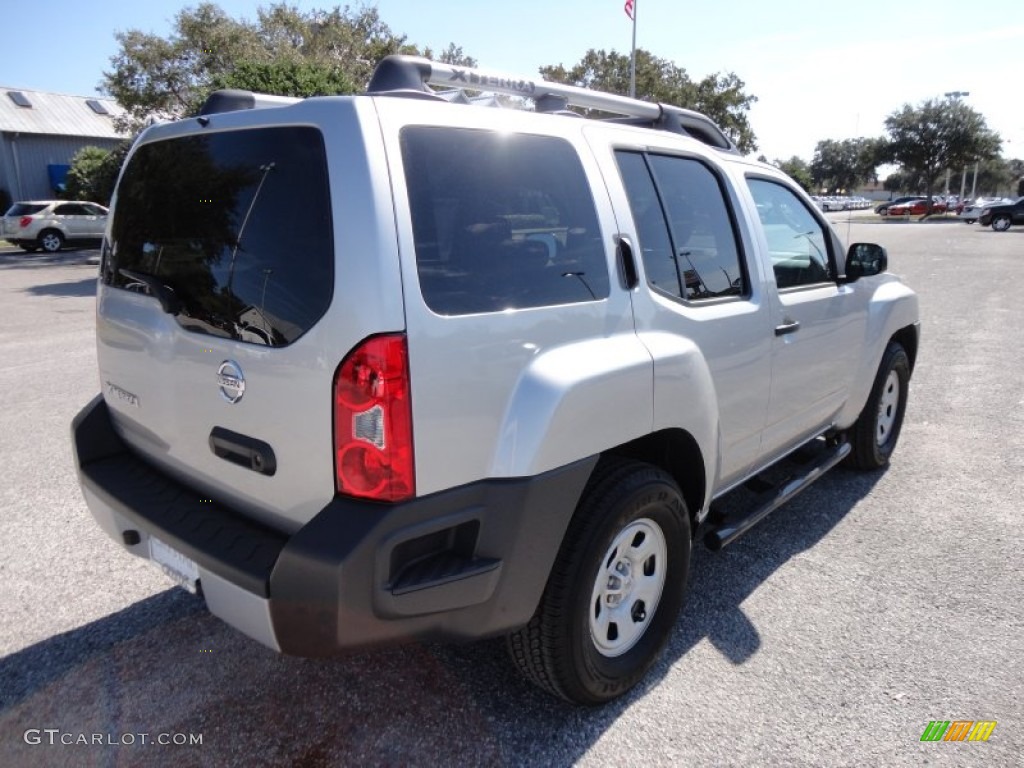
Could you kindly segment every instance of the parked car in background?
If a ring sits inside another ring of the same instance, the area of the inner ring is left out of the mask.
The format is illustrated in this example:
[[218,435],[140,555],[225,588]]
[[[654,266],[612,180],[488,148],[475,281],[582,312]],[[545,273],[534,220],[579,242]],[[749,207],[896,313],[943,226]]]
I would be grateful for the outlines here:
[[890,205],[886,214],[891,216],[902,215],[924,215],[928,213],[944,213],[947,209],[945,203],[933,200],[929,211],[928,200],[923,198],[898,204]]
[[33,252],[40,249],[52,253],[59,251],[66,244],[86,244],[101,241],[106,227],[108,209],[93,202],[78,201],[44,200],[16,202],[8,209],[0,223],[0,237],[28,252]]
[[991,205],[1010,204],[1014,200],[1007,198],[983,197],[978,197],[971,201],[967,201],[958,213],[959,217],[963,219],[966,223],[971,224],[979,219],[984,208]]
[[821,209],[826,212],[833,211],[838,211],[845,210],[846,207],[842,199],[834,196],[823,196],[815,198],[815,201]]
[[925,200],[926,196],[903,196],[881,204],[875,207],[874,212],[884,216],[888,214],[891,206],[897,205],[917,200]]
[[983,226],[991,226],[994,231],[1006,231],[1013,225],[1024,225],[1024,196],[1011,203],[996,203],[985,206],[981,211],[978,221]]

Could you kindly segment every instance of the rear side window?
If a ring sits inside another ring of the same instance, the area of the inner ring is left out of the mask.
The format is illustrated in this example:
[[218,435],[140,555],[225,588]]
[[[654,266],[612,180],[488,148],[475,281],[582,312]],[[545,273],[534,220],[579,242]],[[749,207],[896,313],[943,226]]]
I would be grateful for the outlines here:
[[63,204],[56,207],[54,210],[55,215],[90,215],[93,213],[85,207],[87,206],[79,204]]
[[616,155],[637,229],[645,272],[650,285],[672,296],[689,301],[746,295],[747,285],[741,255],[726,195],[716,174],[699,160],[674,156],[618,151]]
[[161,304],[189,331],[270,346],[284,346],[296,340],[323,316],[332,299],[334,266],[332,225],[324,144],[319,130],[309,127],[272,127],[198,135],[145,144],[135,152],[120,182],[109,243],[105,246],[101,274],[105,284],[162,297]]
[[36,214],[42,211],[46,208],[46,204],[15,203],[6,212],[5,216],[24,216]]
[[593,199],[582,165],[570,143],[558,138],[476,130],[415,126],[403,129],[401,143],[407,181],[419,279],[425,301],[431,310],[441,315],[458,315],[600,300],[609,295],[609,275]]

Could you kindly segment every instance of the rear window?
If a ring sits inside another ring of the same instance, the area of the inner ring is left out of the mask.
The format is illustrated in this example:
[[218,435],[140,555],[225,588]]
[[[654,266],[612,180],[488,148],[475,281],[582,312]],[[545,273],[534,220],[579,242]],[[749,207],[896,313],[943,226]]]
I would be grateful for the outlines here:
[[432,311],[446,316],[600,300],[609,295],[609,275],[592,194],[579,159],[570,143],[558,138],[466,129],[415,126],[404,128],[401,138],[413,227],[418,273],[423,297]]
[[120,182],[109,243],[105,244],[101,274],[107,285],[173,299],[162,303],[186,330],[270,346],[284,346],[296,340],[319,320],[330,305],[333,289],[333,236],[324,146],[320,131],[310,127],[274,127],[191,136],[143,145],[135,152]]
[[48,206],[45,204],[19,203],[15,203],[6,212],[5,216],[23,216],[36,214],[44,210]]

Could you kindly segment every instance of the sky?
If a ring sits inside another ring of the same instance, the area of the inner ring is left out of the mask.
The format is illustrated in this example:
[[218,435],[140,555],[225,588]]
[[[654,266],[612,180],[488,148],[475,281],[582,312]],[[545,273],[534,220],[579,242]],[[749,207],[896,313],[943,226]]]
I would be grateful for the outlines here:
[[[683,0],[637,0],[637,45],[684,68],[694,80],[716,72],[734,72],[758,100],[748,114],[759,145],[757,152],[772,160],[798,156],[810,162],[818,140],[883,136],[885,117],[908,103],[914,105],[956,90],[969,92],[965,99],[1004,140],[1003,156],[1024,158],[1024,103],[1019,90],[1024,62],[1024,2],[1000,3],[999,13],[983,13],[980,6],[944,0],[921,3],[880,3],[796,0],[741,0],[694,3]],[[629,52],[633,28],[620,0],[517,0],[503,4],[481,0],[375,0],[382,20],[397,34],[404,34],[410,43],[439,50],[454,42],[485,68],[536,77],[540,65],[577,63],[590,48]],[[134,28],[167,37],[178,9],[198,3],[157,0],[48,0],[46,34],[8,34],[0,45],[0,85],[94,96],[117,46],[114,33]],[[218,4],[233,17],[254,19],[258,0],[221,0]],[[334,7],[332,0],[292,0],[288,3],[303,10]]]

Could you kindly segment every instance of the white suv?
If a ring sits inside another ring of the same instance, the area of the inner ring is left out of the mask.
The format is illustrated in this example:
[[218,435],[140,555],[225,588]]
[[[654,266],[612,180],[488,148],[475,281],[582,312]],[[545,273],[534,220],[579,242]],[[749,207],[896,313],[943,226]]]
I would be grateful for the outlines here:
[[104,207],[92,202],[50,200],[16,202],[7,211],[0,222],[0,237],[28,252],[39,250],[54,253],[58,251],[66,244],[99,243],[103,237],[107,222],[108,210]]
[[[76,417],[72,430],[80,483],[96,521],[131,553],[151,559],[187,587],[202,593],[211,612],[274,649],[307,657],[410,638],[472,639],[506,633],[514,662],[539,686],[575,702],[594,705],[622,694],[642,678],[674,629],[685,596],[692,544],[725,546],[837,462],[871,470],[886,465],[898,440],[919,340],[916,294],[886,271],[887,254],[878,244],[844,245],[806,193],[771,165],[745,160],[709,118],[679,108],[401,56],[383,61],[366,95],[293,100],[226,91],[213,95],[200,116],[149,128],[136,143],[119,180],[100,268],[97,327],[101,393]],[[729,519],[712,513],[712,502],[798,449],[812,453],[785,485]],[[428,82],[533,97],[535,112],[454,105],[434,96]],[[600,122],[565,112],[569,103],[624,117]]]

